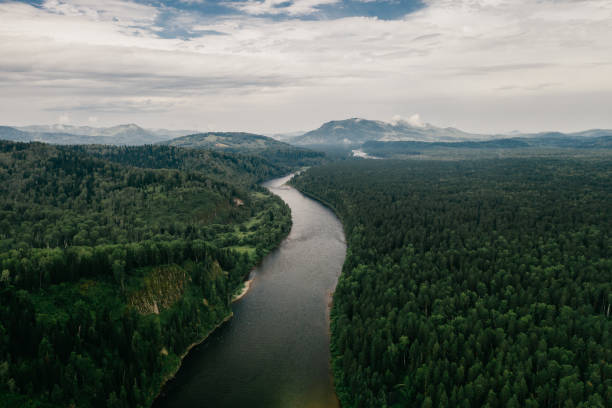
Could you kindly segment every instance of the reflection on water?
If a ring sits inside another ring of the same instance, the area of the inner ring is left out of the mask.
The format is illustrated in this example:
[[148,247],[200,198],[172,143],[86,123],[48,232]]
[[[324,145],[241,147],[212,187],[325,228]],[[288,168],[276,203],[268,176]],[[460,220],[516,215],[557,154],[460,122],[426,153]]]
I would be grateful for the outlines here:
[[208,407],[329,408],[338,407],[331,379],[329,364],[329,340],[327,310],[330,295],[340,274],[346,251],[344,236],[341,224],[331,211],[285,184],[289,176],[267,182],[265,186],[284,200],[292,209],[293,226],[289,235],[281,244],[279,248],[268,255],[257,269],[249,294],[233,305],[234,317],[202,344],[191,351],[176,377],[156,402],[154,407]]

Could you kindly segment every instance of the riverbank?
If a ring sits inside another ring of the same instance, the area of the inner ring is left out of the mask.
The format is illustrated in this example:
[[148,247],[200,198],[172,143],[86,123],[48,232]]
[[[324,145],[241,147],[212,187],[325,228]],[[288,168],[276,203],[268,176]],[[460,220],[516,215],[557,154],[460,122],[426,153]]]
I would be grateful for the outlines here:
[[[160,384],[158,393],[154,396],[153,403],[163,392],[164,388],[168,382],[175,378],[182,365],[183,360],[193,348],[201,344],[209,338],[213,333],[227,322],[233,317],[234,313],[230,310],[229,314],[223,318],[224,319],[206,333],[202,338],[188,346],[184,352],[179,357],[179,362],[175,368],[163,379],[161,384]],[[244,297],[249,291],[254,278],[253,272],[256,268],[255,266],[249,273],[250,278],[242,283],[242,287],[240,291],[233,295],[231,302],[232,304]]]
[[[222,320],[206,333],[203,337],[189,345],[183,353],[179,357],[178,364],[163,379],[156,394],[151,403],[153,405],[163,392],[164,388],[168,382],[175,378],[182,365],[183,360],[187,357],[190,351],[195,347],[203,343],[218,329],[226,323],[231,320],[234,315],[230,304],[230,312]],[[255,267],[253,267],[249,273],[250,278],[242,283],[242,289],[237,293],[233,295],[231,302],[233,304],[245,296],[249,292],[252,283],[255,278],[253,271],[261,264],[263,259],[268,255],[266,253]],[[282,240],[276,245],[278,246]]]
[[297,185],[293,184],[292,180],[290,180],[286,183],[292,187],[305,196],[316,201],[332,211],[336,217],[340,220],[342,226],[343,232],[342,230],[343,234],[346,238],[344,231],[345,223],[340,212],[330,203],[323,199],[313,194],[306,191],[300,189]]
[[254,280],[254,276],[249,279],[243,282],[241,290],[232,297],[232,303],[233,303],[239,300],[245,296],[249,291],[251,287],[251,285]]
[[[332,211],[336,217],[340,220],[343,235],[345,238],[345,244],[348,245],[346,242],[346,234],[344,233],[345,227],[345,222],[340,212],[330,203],[320,197],[306,191],[302,190],[292,182],[293,178],[286,183],[290,185],[303,195],[319,203]],[[332,312],[334,301],[335,287],[327,293],[327,307],[326,314],[327,332],[331,343],[331,334]],[[334,395],[337,402],[338,408],[342,407],[340,399],[337,393],[336,386],[337,381],[334,369],[333,357],[331,357],[329,361],[329,374],[331,383],[334,390]],[[337,279],[341,279],[339,275]]]
[[175,378],[176,374],[180,369],[182,365],[183,360],[189,353],[193,348],[201,344],[216,330],[232,318],[233,312],[230,310],[229,314],[225,316],[222,320],[205,334],[202,338],[188,346],[184,352],[179,356],[178,364],[163,378],[158,391],[152,400],[151,405],[163,392],[164,388],[168,382]]
[[[240,286],[236,287],[232,296],[229,308],[229,313],[218,323],[213,327],[202,337],[188,346],[178,358],[177,362],[163,378],[158,388],[156,395],[151,401],[151,405],[155,406],[155,401],[159,398],[168,382],[175,378],[181,368],[183,361],[193,348],[203,343],[218,329],[230,320],[234,315],[231,305],[244,297],[249,291],[255,276],[254,271],[273,250],[279,246],[282,241],[286,239],[291,229],[290,229],[276,241],[273,247],[267,248],[261,257],[250,270],[248,275],[248,279],[242,282]],[[290,216],[289,226],[292,223]],[[291,178],[295,173],[290,174]]]
[[248,406],[254,408],[305,408],[315,406],[323,408],[337,408],[339,404],[336,396],[330,364],[329,337],[329,309],[337,278],[340,274],[346,253],[345,239],[342,226],[332,211],[286,184],[291,175],[263,184],[273,193],[279,196],[291,209],[293,224],[292,230],[280,246],[265,257],[254,273],[257,281],[249,279],[237,287],[233,297],[233,318],[206,341],[205,346],[195,348],[186,359],[172,384],[156,404],[156,408],[188,408],[203,404],[221,407]]

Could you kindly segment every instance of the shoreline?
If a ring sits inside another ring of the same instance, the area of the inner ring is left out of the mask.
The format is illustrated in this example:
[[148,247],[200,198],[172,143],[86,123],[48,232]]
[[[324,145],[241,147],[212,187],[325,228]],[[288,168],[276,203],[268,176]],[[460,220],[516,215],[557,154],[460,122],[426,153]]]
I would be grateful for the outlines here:
[[342,405],[338,396],[335,385],[336,381],[334,375],[332,363],[331,348],[331,311],[333,307],[333,303],[335,291],[335,286],[333,289],[328,291],[326,298],[327,303],[326,314],[327,332],[329,341],[329,345],[330,357],[328,366],[329,370],[329,375],[330,379],[334,392],[334,397],[337,403],[338,408],[342,408]]
[[[212,335],[215,331],[232,318],[234,314],[231,305],[232,304],[241,299],[248,293],[255,278],[254,272],[257,267],[262,263],[264,258],[270,253],[268,251],[249,272],[248,279],[244,281],[242,290],[237,294],[233,294],[230,304],[230,309],[229,314],[223,318],[220,322],[208,331],[202,338],[188,346],[184,352],[179,357],[179,363],[168,375],[164,377],[158,388],[158,390],[151,401],[150,406],[153,406],[155,402],[162,394],[167,383],[176,377],[176,375],[182,366],[183,360],[193,348],[201,344]],[[278,248],[283,241],[287,237],[289,233],[276,244],[275,248]],[[290,176],[296,175],[295,173],[291,173]],[[268,190],[272,194],[273,194],[269,189]]]
[[[160,389],[152,400],[151,405],[152,406],[156,400],[160,397],[167,383],[176,377],[176,375],[182,366],[183,361],[193,348],[203,343],[219,328],[233,318],[234,314],[230,307],[230,313],[226,316],[217,324],[212,328],[199,340],[189,345],[179,357],[179,363],[176,368],[171,371],[171,373],[164,378],[158,388]],[[241,299],[248,293],[255,278],[253,275],[251,278],[243,282],[243,289],[237,294],[233,295],[231,302],[232,304]],[[250,276],[257,267],[253,267],[253,268],[249,273]]]
[[[160,385],[158,393],[152,401],[152,405],[162,395],[167,383],[175,378],[183,363],[184,358],[188,355],[193,348],[201,344],[219,328],[233,317],[234,313],[231,309],[232,304],[239,301],[248,294],[252,287],[256,276],[255,271],[263,262],[266,257],[273,251],[277,249],[290,233],[290,230],[277,244],[274,248],[268,251],[251,270],[247,276],[247,279],[242,282],[242,287],[232,295],[230,303],[230,313],[220,322],[215,326],[201,339],[191,344],[182,354],[177,365],[164,379]],[[346,246],[346,237],[344,233],[344,225],[338,211],[328,203],[318,197],[300,190],[296,186],[291,183],[293,177],[303,171],[303,170],[289,174],[289,179],[281,186],[286,186],[294,189],[305,196],[317,202],[330,210],[333,215],[339,219]],[[338,281],[340,278],[340,273],[333,288],[328,290],[325,297],[325,312],[326,330],[329,342],[328,349],[331,344],[331,312],[333,305],[333,299]],[[328,363],[328,373],[332,389],[333,398],[338,407],[341,408],[341,403],[338,397],[332,365],[331,354]],[[274,194],[269,187],[265,186],[267,190]]]
[[[255,278],[255,276],[254,276],[249,279],[244,281],[243,282],[243,286],[240,292],[236,294],[233,295],[231,302],[232,303],[236,302],[241,299],[248,293]],[[252,271],[249,273],[251,274],[254,272]]]
[[[342,227],[342,232],[345,239],[345,243],[348,252],[348,244],[345,231],[345,223],[338,210],[332,205],[323,199],[312,193],[302,190],[295,185],[288,182],[292,187],[305,196],[319,203],[325,207],[331,210],[334,215],[338,218]],[[344,262],[343,267],[337,279],[336,284],[332,290],[328,291],[326,298],[326,312],[327,330],[331,347],[331,315],[334,302],[334,297],[338,283],[341,278],[344,267]],[[333,357],[331,354],[331,348],[330,349],[329,373],[334,391],[334,395],[339,408],[342,408],[342,404],[338,395],[336,388],[336,380],[333,368]]]
[[158,387],[159,389],[154,397],[151,402],[151,407],[155,401],[160,397],[163,391],[166,384],[170,381],[176,377],[176,375],[182,366],[182,363],[184,359],[189,353],[193,348],[203,343],[210,335],[233,317],[233,312],[234,311],[230,310],[229,314],[226,316],[217,324],[212,328],[199,340],[189,345],[186,349],[179,357],[179,363],[168,375],[164,377],[162,381]]

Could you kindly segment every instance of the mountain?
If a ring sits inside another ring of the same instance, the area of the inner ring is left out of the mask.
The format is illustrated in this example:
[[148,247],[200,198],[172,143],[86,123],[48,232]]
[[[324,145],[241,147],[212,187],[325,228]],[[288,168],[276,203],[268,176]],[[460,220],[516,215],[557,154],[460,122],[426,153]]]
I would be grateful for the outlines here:
[[10,141],[23,142],[33,140],[31,139],[32,135],[27,132],[22,131],[12,127],[4,126],[0,126],[0,139]]
[[567,149],[608,149],[612,147],[612,130],[594,129],[571,133],[552,132],[530,133],[513,132],[509,135],[494,134],[489,135],[470,133],[454,128],[442,128],[427,124],[416,126],[405,121],[399,121],[391,123],[355,118],[344,120],[327,122],[317,129],[290,139],[290,143],[300,146],[317,147],[326,151],[334,148],[346,150],[360,148],[363,153],[384,157],[396,154],[419,154],[422,150],[445,149],[518,149],[522,148]]
[[567,135],[574,137],[607,137],[612,136],[612,129],[589,129],[591,130],[582,131],[578,132],[570,133]]
[[17,127],[0,126],[0,139],[12,141],[27,142],[35,141],[53,144],[67,145],[82,144],[127,145],[140,145],[153,144],[173,138],[195,133],[195,131],[183,130],[151,129],[145,129],[135,124],[126,124],[110,127],[97,127],[56,124],[54,125],[37,125]]
[[209,132],[180,137],[158,144],[176,147],[211,150],[232,153],[238,153],[260,158],[275,166],[310,166],[318,164],[325,160],[325,154],[302,147],[298,147],[261,135],[237,132]]
[[[58,125],[48,126],[30,126],[19,128],[0,126],[0,140],[6,140],[16,142],[40,142],[58,145],[113,145],[126,146],[155,145],[212,150],[230,153],[240,153],[258,157],[252,159],[263,160],[267,165],[280,168],[296,166],[309,166],[317,164],[324,160],[325,154],[300,147],[293,146],[268,137],[254,134],[233,132],[207,133],[192,134],[168,140],[163,132],[178,133],[184,131],[167,131],[163,129],[147,130],[133,124],[104,128],[95,128]],[[74,134],[65,132],[80,132],[85,134]]]
[[[39,125],[20,127],[16,129],[35,135],[32,140],[58,144],[92,144],[141,145],[154,143],[190,133],[188,131],[171,131],[162,129],[152,130],[144,129],[135,124],[127,124],[110,127],[97,128],[88,126],[77,126],[57,124],[53,125]],[[62,136],[54,136],[52,135],[64,135]]]
[[26,131],[20,130],[16,128],[4,126],[0,126],[0,139],[5,140],[19,142],[42,142],[50,144],[115,144],[113,138],[100,136],[98,137],[56,132],[46,132]]
[[265,136],[254,134],[238,132],[210,132],[206,133],[201,133],[180,137],[159,143],[161,144],[179,147],[200,148],[216,150],[231,151],[235,152],[256,151],[268,149],[290,149],[295,148],[285,143],[281,142]]
[[163,140],[167,140],[184,136],[199,133],[197,130],[172,130],[160,128],[158,129],[145,129],[155,135],[159,136]]
[[586,137],[579,137],[558,133],[548,133],[533,137],[495,139],[484,141],[438,142],[403,141],[368,141],[362,144],[359,149],[352,152],[356,156],[370,158],[389,158],[403,156],[414,156],[424,154],[443,153],[453,153],[472,151],[476,152],[495,151],[504,151],[506,155],[511,153],[510,149],[524,154],[526,150],[533,152],[540,152],[553,149],[562,149],[575,151],[588,149],[595,150],[612,149],[612,136]]
[[267,136],[274,139],[282,142],[291,143],[294,138],[301,136],[305,133],[307,132],[303,131],[291,131],[293,132],[279,133],[269,134],[265,136]]
[[467,133],[454,128],[441,128],[428,124],[421,126],[415,126],[403,121],[392,123],[355,118],[344,120],[327,122],[318,129],[308,132],[291,140],[294,145],[335,145],[356,146],[368,141],[421,141],[430,142],[466,140],[482,140],[492,137],[484,135]]

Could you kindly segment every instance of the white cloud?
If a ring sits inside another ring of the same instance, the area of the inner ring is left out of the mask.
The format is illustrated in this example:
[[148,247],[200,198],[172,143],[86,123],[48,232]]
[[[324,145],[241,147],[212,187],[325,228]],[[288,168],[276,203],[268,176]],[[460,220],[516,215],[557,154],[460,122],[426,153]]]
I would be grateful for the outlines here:
[[154,8],[129,1],[117,0],[106,0],[102,2],[95,0],[47,0],[42,4],[42,8],[50,12],[65,16],[80,16],[85,17],[91,20],[102,21],[112,21],[119,24],[150,24],[154,22],[158,14],[158,10]]
[[394,115],[390,123],[397,124],[402,122],[406,123],[411,126],[416,127],[425,127],[426,124],[422,121],[420,115],[416,113],[406,118],[405,118],[400,115]]
[[196,15],[181,20],[186,29],[220,32],[226,34],[187,39],[158,37],[158,8],[126,1],[48,0],[41,9],[20,3],[0,3],[0,124],[55,121],[58,111],[69,113],[73,121],[85,121],[93,115],[103,124],[125,121],[160,127],[183,127],[182,123],[218,124],[221,128],[268,132],[313,128],[326,120],[350,117],[387,118],[409,106],[427,117],[433,124],[450,124],[476,131],[555,128],[612,127],[607,100],[612,99],[612,23],[612,3],[608,0],[512,0],[428,0],[426,7],[399,20],[384,21],[373,18],[355,17],[332,21],[312,20],[273,21],[259,17],[263,13],[309,14],[330,0],[295,1],[287,7],[275,7],[279,1],[241,3],[253,16],[235,16],[202,21]]
[[293,16],[308,15],[317,12],[319,7],[340,2],[340,0],[295,0],[291,1],[283,0],[266,0],[262,1],[258,0],[248,0],[244,2],[235,2],[227,3],[228,5],[246,13],[254,15],[271,14],[285,14]]
[[57,123],[62,124],[68,124],[71,122],[70,117],[70,116],[66,114],[61,114],[57,119]]

